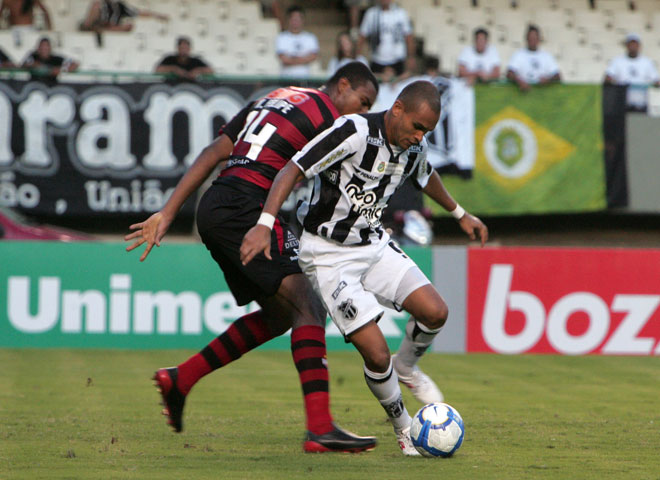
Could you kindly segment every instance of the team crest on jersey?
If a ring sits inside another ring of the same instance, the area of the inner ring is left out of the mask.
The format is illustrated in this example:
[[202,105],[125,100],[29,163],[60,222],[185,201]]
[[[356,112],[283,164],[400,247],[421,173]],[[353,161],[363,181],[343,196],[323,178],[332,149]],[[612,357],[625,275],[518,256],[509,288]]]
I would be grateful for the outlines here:
[[342,313],[344,317],[348,320],[354,320],[358,313],[357,307],[353,304],[352,299],[348,299],[341,303],[338,308]]
[[383,147],[384,145],[384,141],[383,139],[379,137],[367,136],[367,143],[378,147]]
[[414,153],[422,153],[423,149],[424,148],[420,145],[411,145],[408,150],[409,152]]
[[377,169],[377,171],[380,173],[384,172],[386,167],[386,163],[382,161],[378,164]]

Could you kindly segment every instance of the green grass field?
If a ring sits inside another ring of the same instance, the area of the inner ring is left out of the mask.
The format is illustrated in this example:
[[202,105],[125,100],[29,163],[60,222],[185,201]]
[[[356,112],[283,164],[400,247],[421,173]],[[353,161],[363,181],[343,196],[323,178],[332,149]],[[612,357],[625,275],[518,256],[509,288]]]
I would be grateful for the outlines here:
[[[427,354],[421,365],[440,383],[448,401],[460,411],[466,423],[465,443],[452,459],[404,458],[399,452],[385,414],[365,386],[358,354],[330,352],[332,405],[335,417],[341,425],[358,433],[377,435],[381,444],[372,452],[360,454],[302,454],[301,445],[303,430],[302,398],[289,352],[255,352],[200,381],[188,399],[183,434],[172,434],[159,412],[158,396],[149,379],[155,368],[178,363],[192,352],[184,351],[139,352],[54,350],[0,350],[0,479],[82,478],[99,479],[384,479],[425,478],[460,479],[660,479],[660,358],[461,355]],[[419,406],[407,392],[403,392],[411,415]]]

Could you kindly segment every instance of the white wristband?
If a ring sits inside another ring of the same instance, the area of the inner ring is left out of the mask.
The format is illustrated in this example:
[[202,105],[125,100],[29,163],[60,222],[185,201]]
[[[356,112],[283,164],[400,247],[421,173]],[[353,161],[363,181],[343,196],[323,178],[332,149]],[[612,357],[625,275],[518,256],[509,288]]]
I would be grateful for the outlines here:
[[262,212],[257,222],[257,225],[263,225],[272,230],[274,224],[276,220],[274,216],[268,213],[264,212]]
[[457,204],[456,208],[452,211],[450,213],[455,219],[459,220],[465,215],[466,211],[458,204]]

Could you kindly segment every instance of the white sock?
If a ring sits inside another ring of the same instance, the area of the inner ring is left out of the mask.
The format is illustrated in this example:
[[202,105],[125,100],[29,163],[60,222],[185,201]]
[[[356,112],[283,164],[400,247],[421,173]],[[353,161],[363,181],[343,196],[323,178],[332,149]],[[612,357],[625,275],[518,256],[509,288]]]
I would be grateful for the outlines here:
[[416,364],[431,344],[436,336],[443,328],[432,330],[418,322],[411,316],[406,326],[406,334],[395,357],[396,367],[396,371],[404,377],[411,375]]
[[397,375],[390,360],[390,364],[386,372],[380,373],[370,371],[365,364],[364,369],[366,382],[371,391],[383,407],[387,414],[396,432],[398,432],[410,426],[411,418],[403,403]]

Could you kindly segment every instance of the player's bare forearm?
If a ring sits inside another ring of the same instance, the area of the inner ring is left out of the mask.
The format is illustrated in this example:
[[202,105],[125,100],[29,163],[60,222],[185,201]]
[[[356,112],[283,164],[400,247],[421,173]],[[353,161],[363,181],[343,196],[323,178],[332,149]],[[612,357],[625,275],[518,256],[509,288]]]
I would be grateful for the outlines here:
[[233,148],[233,141],[227,136],[223,134],[203,150],[189,169],[179,182],[174,191],[162,209],[143,222],[134,224],[129,227],[132,232],[123,238],[127,241],[134,241],[125,250],[130,251],[145,243],[147,245],[139,261],[144,261],[155,244],[160,247],[160,242],[183,204],[192,193],[196,191],[220,163],[228,158]]
[[457,203],[446,189],[438,173],[434,171],[429,179],[427,184],[422,191],[447,211],[452,211],[457,207]]
[[[446,189],[438,173],[434,171],[431,176],[426,186],[422,191],[439,204],[446,210],[450,212],[454,211],[458,205]],[[463,216],[458,219],[459,224],[463,231],[469,236],[471,240],[476,240],[478,237],[483,247],[488,239],[488,230],[484,223],[477,217],[465,212]]]
[[[275,217],[279,211],[282,205],[293,189],[297,182],[303,178],[303,173],[293,162],[289,162],[276,176],[265,203],[262,211]],[[258,224],[250,229],[246,234],[243,239],[240,250],[241,261],[245,266],[258,254],[263,253],[270,261],[270,229],[264,225]]]

